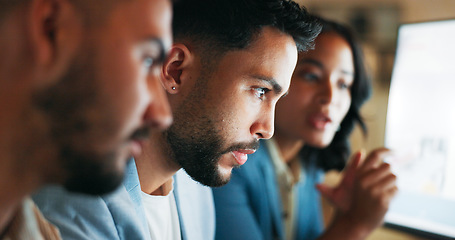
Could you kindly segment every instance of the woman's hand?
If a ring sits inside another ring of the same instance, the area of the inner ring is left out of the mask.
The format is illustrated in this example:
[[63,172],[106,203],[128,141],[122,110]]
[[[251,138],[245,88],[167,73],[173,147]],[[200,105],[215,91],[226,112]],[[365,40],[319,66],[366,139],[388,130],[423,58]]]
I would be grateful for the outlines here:
[[397,192],[396,177],[392,172],[388,163],[383,162],[383,159],[390,154],[390,150],[384,148],[380,148],[373,151],[363,160],[360,151],[354,155],[350,163],[347,167],[343,178],[339,185],[333,188],[321,184],[317,186],[322,196],[326,197],[337,209],[337,215],[333,222],[331,227],[337,224],[341,224],[347,227],[346,235],[350,232],[356,236],[355,239],[363,239],[376,228],[381,225],[386,212],[387,212],[390,202]]

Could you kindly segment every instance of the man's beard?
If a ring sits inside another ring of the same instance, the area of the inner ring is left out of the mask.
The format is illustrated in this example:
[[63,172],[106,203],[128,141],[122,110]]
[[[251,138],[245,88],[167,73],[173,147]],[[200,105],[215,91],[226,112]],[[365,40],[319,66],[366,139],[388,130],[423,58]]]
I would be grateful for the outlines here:
[[65,150],[61,148],[60,153],[60,157],[64,162],[64,166],[70,175],[64,183],[64,186],[68,191],[84,193],[94,195],[109,193],[118,187],[122,183],[124,175],[122,171],[120,172],[116,170],[114,165],[117,156],[111,152],[103,156],[97,155],[93,153],[84,153],[76,152],[70,149]]
[[171,151],[169,156],[178,164],[196,181],[208,186],[222,186],[230,179],[223,179],[220,175],[217,168],[217,161],[220,156],[221,140],[212,135],[206,135],[201,139],[192,138],[192,139],[185,138],[183,133],[172,127],[165,132],[166,139],[169,145]]
[[92,57],[82,57],[70,64],[69,69],[55,85],[34,95],[36,109],[42,112],[49,124],[51,141],[57,151],[57,161],[66,173],[64,187],[70,191],[92,194],[104,194],[112,191],[121,184],[124,173],[116,169],[116,164],[118,156],[118,149],[113,149],[108,152],[101,153],[94,148],[97,142],[106,139],[106,133],[116,133],[115,123],[107,121],[101,121],[95,117],[90,119],[89,114],[95,110],[106,115],[100,119],[108,119],[114,113],[106,110],[108,106],[101,106],[99,97],[100,89],[99,83],[96,79]]
[[190,125],[183,128],[176,127],[173,125],[164,133],[168,144],[170,148],[170,157],[186,171],[190,177],[204,185],[212,187],[217,187],[222,186],[229,182],[231,176],[223,177],[218,168],[219,161],[223,155],[235,150],[244,149],[257,149],[259,146],[258,140],[251,143],[241,143],[233,145],[223,150],[225,143],[222,139],[221,135],[216,130],[215,126],[209,126],[209,124],[205,126],[205,130],[194,135],[188,135],[181,129],[189,129]]

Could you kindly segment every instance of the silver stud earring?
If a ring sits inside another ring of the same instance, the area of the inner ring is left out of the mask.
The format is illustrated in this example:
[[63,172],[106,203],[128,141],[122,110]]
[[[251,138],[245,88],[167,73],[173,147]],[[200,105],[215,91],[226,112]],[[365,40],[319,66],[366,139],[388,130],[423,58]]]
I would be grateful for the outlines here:
[[173,90],[177,89],[173,86],[173,87],[170,88]]

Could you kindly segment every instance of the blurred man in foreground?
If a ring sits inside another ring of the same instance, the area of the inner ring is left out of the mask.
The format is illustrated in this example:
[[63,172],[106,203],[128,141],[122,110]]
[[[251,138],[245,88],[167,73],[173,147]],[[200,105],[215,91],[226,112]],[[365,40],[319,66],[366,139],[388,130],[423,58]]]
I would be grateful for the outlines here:
[[46,184],[54,183],[64,186],[67,190],[91,194],[102,194],[112,191],[122,182],[126,161],[131,154],[140,154],[142,142],[152,128],[164,129],[172,122],[170,109],[160,81],[160,67],[171,44],[171,3],[167,0],[17,0],[0,0],[0,101],[0,239],[37,239],[41,236],[46,239],[58,238],[58,232],[45,221],[27,196]]

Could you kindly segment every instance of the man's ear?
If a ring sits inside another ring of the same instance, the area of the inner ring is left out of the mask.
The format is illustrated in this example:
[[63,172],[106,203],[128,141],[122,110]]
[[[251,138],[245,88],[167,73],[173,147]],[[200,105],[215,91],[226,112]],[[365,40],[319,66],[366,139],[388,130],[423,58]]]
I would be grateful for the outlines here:
[[63,60],[69,58],[68,53],[75,52],[76,46],[81,34],[81,19],[76,13],[74,7],[66,0],[32,0],[29,17],[27,20],[29,31],[30,47],[36,64],[40,67],[49,70],[54,67],[58,67],[67,64]]
[[179,43],[172,46],[167,58],[162,67],[163,84],[168,93],[174,94],[178,92],[183,84],[189,79],[189,70],[194,63],[194,55],[189,49],[186,45]]
[[59,13],[58,1],[52,0],[32,0],[28,21],[29,31],[30,46],[36,64],[43,65],[47,65],[52,62],[52,58],[55,54],[56,28],[56,24]]

